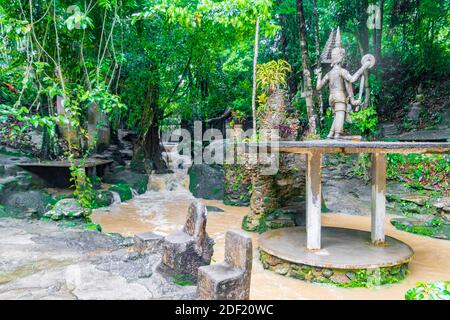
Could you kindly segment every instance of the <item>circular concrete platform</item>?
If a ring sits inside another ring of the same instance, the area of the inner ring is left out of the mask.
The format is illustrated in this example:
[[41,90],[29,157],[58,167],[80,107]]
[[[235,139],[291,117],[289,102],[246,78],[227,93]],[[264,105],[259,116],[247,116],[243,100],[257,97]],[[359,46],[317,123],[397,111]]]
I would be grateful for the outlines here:
[[326,268],[353,269],[364,269],[394,266],[409,262],[413,255],[412,249],[406,244],[398,240],[391,237],[386,237],[386,244],[383,246],[378,246],[372,245],[369,232],[351,229],[327,227],[322,227],[322,250],[312,252],[306,250],[306,229],[303,227],[294,227],[273,230],[263,233],[259,239],[259,245],[262,250],[285,261],[301,264]]

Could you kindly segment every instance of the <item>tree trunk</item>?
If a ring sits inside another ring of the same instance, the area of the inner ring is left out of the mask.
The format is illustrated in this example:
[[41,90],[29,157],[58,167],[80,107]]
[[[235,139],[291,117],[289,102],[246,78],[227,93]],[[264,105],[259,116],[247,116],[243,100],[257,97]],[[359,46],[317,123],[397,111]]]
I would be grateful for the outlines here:
[[[144,169],[154,169],[158,173],[166,173],[168,169],[166,162],[163,160],[162,155],[163,147],[162,149],[159,133],[159,121],[161,118],[161,111],[159,107],[159,73],[156,65],[152,65],[151,70],[152,75],[148,85],[145,101],[145,109],[142,115],[141,126],[141,132],[138,140],[138,144],[135,153],[133,160],[138,162],[151,160],[150,161],[154,168],[149,168],[144,164]],[[142,157],[142,152],[143,150],[143,160],[138,157]]]
[[[280,28],[281,26],[280,32],[280,36],[278,44],[275,47],[280,48],[282,59],[288,61],[287,51],[287,47],[288,39],[286,34],[289,30],[287,24],[286,14],[278,14],[279,24]],[[277,5],[280,6],[283,2],[283,0],[277,0]]]
[[[317,0],[313,0],[313,4],[314,26],[315,41],[316,57],[316,68],[320,70],[323,68],[321,68],[320,51],[320,44],[319,23],[318,8],[317,4]],[[319,115],[319,125],[320,127],[323,119],[324,112],[323,107],[323,99],[321,91],[317,92],[319,107],[318,105]]]
[[357,36],[363,52],[363,54],[366,54],[369,50],[369,32],[367,24],[367,20],[369,19],[369,15],[367,12],[368,5],[368,0],[362,0],[360,4],[359,11],[360,11],[358,19],[358,23]]
[[306,27],[304,13],[303,0],[297,0],[297,10],[299,29],[302,61],[303,75],[304,89],[307,109],[308,117],[308,129],[306,134],[316,134],[316,117],[314,111],[313,96],[313,92],[311,80],[310,63],[308,52],[308,46],[306,32]]
[[380,14],[380,18],[379,16],[380,22],[380,29],[377,30],[377,37],[375,47],[375,56],[377,60],[378,65],[380,66],[382,58],[381,46],[382,44],[383,21],[384,5],[384,0],[380,0],[379,2]]
[[[369,0],[362,0],[359,9],[359,13],[357,35],[359,47],[360,49],[361,57],[369,52],[369,30],[367,24],[369,18],[369,14],[367,11],[369,4]],[[364,108],[368,106],[370,102],[370,89],[368,80],[369,74],[368,69],[364,73],[364,101],[361,101],[362,105],[361,107]]]
[[[381,70],[382,70],[382,40],[383,26],[384,4],[384,0],[380,0],[379,3],[380,13],[379,20],[379,24],[380,28],[376,30],[378,34],[376,41],[377,40],[375,47],[375,55],[377,63],[375,69],[375,73],[377,77],[380,82],[381,87],[382,87],[383,77]],[[378,111],[380,112],[384,112],[383,108],[383,104],[379,104],[378,107]],[[382,99],[383,90],[381,90],[377,93],[379,94],[379,99]]]
[[160,139],[159,134],[159,127],[157,123],[153,122],[152,123],[147,133],[145,140],[144,150],[144,154],[146,159],[151,160],[157,173],[168,173],[168,168],[166,162],[163,160],[162,155],[163,150]]
[[252,106],[253,128],[253,135],[256,140],[256,133],[257,129],[256,122],[256,94],[257,84],[256,73],[258,56],[259,46],[259,24],[260,20],[259,15],[256,20],[255,35],[254,49],[253,68],[253,78],[252,99]]

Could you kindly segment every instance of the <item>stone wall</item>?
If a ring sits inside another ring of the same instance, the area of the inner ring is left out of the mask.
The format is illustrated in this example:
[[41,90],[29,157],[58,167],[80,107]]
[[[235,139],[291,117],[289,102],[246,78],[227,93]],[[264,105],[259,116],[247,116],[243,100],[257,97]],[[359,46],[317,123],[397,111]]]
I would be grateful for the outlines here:
[[243,164],[225,164],[224,167],[225,184],[224,187],[224,204],[228,205],[241,206],[248,206],[250,203],[251,177]]

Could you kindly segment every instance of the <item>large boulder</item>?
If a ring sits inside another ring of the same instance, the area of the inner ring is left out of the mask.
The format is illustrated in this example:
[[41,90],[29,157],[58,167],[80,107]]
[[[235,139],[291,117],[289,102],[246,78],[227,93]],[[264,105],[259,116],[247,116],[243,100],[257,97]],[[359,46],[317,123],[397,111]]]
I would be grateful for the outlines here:
[[12,192],[4,194],[0,197],[0,204],[14,208],[15,208],[21,211],[33,212],[40,216],[46,212],[51,208],[54,203],[54,199],[46,193],[39,191],[25,191],[21,192]]
[[22,191],[26,191],[36,189],[40,189],[45,186],[45,182],[41,179],[35,175],[24,171],[19,171],[11,175],[7,174],[0,178],[0,191],[4,193]]
[[91,214],[91,210],[83,207],[78,203],[76,199],[70,198],[66,198],[68,199],[63,199],[59,201],[55,204],[53,209],[45,213],[44,217],[54,220],[69,219],[86,218]]
[[143,194],[147,191],[148,181],[148,175],[128,170],[115,170],[112,172],[107,174],[102,178],[106,183],[115,184],[128,184],[132,189],[136,190],[139,194]]
[[44,181],[34,174],[23,170],[23,169],[18,166],[21,163],[28,162],[32,159],[22,155],[13,149],[0,149],[0,190],[1,194],[20,191],[26,191],[34,189],[40,189],[45,185]]
[[209,199],[218,200],[223,200],[224,194],[224,173],[223,168],[217,165],[195,164],[190,168],[188,172],[190,177],[190,183],[189,188],[192,194],[197,198]]

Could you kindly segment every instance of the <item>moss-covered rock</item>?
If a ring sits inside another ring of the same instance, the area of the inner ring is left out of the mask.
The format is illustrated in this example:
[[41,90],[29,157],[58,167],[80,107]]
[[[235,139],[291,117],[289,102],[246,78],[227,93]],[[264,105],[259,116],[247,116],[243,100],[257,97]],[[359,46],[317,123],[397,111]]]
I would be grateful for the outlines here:
[[70,220],[75,219],[82,219],[86,218],[91,214],[92,210],[88,208],[84,208],[78,203],[76,199],[70,198],[66,198],[68,199],[63,199],[57,202],[52,209],[45,213],[42,217],[57,221],[59,220],[66,219]]
[[74,219],[52,220],[52,219],[45,217],[44,217],[40,220],[45,221],[49,221],[58,225],[63,228],[80,228],[102,232],[102,228],[100,224],[93,223],[91,219],[87,217],[88,218],[78,219]]
[[224,196],[224,174],[222,166],[216,165],[199,164],[197,165],[193,165],[188,171],[190,179],[189,189],[194,196],[198,198],[208,199],[215,200],[223,200]]
[[147,191],[148,181],[148,175],[146,174],[136,172],[128,170],[124,170],[119,168],[120,169],[115,170],[111,173],[104,176],[103,180],[108,183],[113,184],[125,184],[129,185],[132,189],[136,190],[139,194],[143,194]]
[[244,216],[242,223],[242,229],[246,231],[253,232],[263,233],[269,230],[282,228],[293,227],[296,225],[295,219],[297,214],[294,212],[286,212],[282,209],[278,209],[270,213],[258,215],[248,215]]
[[106,207],[110,205],[114,202],[114,197],[111,191],[105,190],[107,191],[100,191],[95,193],[94,202],[93,200],[92,207],[90,208],[94,209],[97,208]]
[[56,201],[47,193],[42,191],[32,190],[33,191],[14,192],[10,192],[1,195],[0,200],[0,204],[5,206],[14,208],[23,212],[33,213],[38,219],[46,212],[51,208]]
[[0,205],[0,218],[7,218],[11,217],[16,218],[21,218],[20,213],[21,215],[21,211],[19,209],[5,205]]
[[128,184],[124,183],[120,183],[113,185],[107,190],[112,191],[113,191],[118,193],[122,202],[130,200],[133,197],[131,188]]
[[429,216],[429,219],[419,219],[412,217],[399,218],[395,218],[391,219],[391,223],[396,229],[412,233],[446,240],[450,240],[450,221],[444,217],[439,217]]

